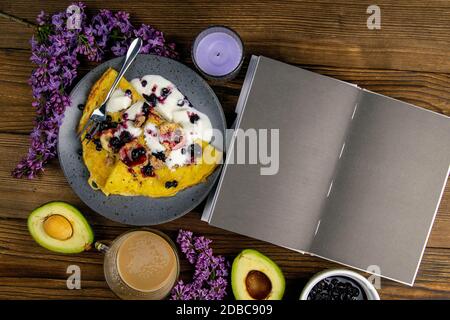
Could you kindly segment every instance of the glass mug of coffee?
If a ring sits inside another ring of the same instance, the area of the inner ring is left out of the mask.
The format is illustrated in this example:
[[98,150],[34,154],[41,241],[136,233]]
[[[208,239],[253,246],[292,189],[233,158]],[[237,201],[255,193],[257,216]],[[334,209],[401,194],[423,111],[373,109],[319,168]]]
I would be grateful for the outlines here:
[[96,242],[94,247],[105,254],[104,263],[104,272],[107,283],[113,292],[122,299],[141,300],[159,300],[164,298],[169,294],[179,275],[180,266],[179,259],[175,245],[166,235],[156,230],[146,228],[127,232],[115,239],[109,247],[101,242]]

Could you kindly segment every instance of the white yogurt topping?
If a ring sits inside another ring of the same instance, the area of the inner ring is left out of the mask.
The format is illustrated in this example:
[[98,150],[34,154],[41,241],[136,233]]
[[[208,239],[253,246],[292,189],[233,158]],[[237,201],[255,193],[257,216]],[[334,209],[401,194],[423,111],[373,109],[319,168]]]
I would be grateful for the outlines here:
[[175,87],[172,82],[159,75],[147,75],[139,79],[137,78],[132,80],[131,83],[136,90],[142,95],[143,94],[149,95],[154,92],[159,98],[161,95],[161,88],[168,88]]
[[179,109],[181,108],[177,105],[177,104],[179,100],[183,100],[184,96],[178,89],[174,88],[172,91],[166,98],[163,102],[158,103],[155,109],[158,113],[162,115],[165,119],[169,121],[173,121],[173,113]]
[[135,127],[133,121],[127,121],[126,124],[126,126],[119,126],[117,131],[115,131],[114,136],[119,137],[120,137],[120,134],[124,131],[128,131],[132,136],[136,138],[140,136],[142,133],[142,129]]
[[124,91],[120,89],[116,89],[112,94],[106,105],[106,112],[111,113],[117,112],[125,109],[129,107],[130,106],[132,101],[130,97],[126,95]]
[[165,151],[165,146],[160,143],[159,138],[159,132],[155,125],[152,123],[147,123],[144,129],[144,135],[147,146],[150,148],[151,152],[161,152]]
[[130,107],[126,110],[127,118],[129,120],[135,120],[137,116],[143,113],[142,110],[142,106],[143,108],[144,101],[139,101],[135,103]]
[[[149,96],[154,93],[159,100],[158,104],[155,106],[155,110],[164,117],[167,121],[172,121],[172,113],[180,107],[177,105],[178,101],[179,101],[184,99],[184,95],[177,89],[175,85],[168,80],[158,75],[147,75],[139,79],[133,79],[131,82],[132,84],[141,95],[145,95]],[[167,89],[170,93],[164,98],[162,92],[163,89]]]
[[[207,115],[200,112],[189,104],[185,97],[172,82],[159,75],[147,75],[139,79],[134,79],[130,82],[136,90],[138,92],[145,97],[154,94],[158,101],[154,109],[166,120],[181,124],[186,141],[186,146],[193,143],[198,139],[208,142],[212,140],[212,125]],[[147,145],[154,152],[164,151],[165,147],[160,143],[158,130],[154,124],[148,123],[144,129],[144,134]],[[176,150],[172,150],[166,160],[166,164],[170,169],[176,165],[181,166],[189,163],[189,157],[188,152],[182,153],[182,147]],[[126,112],[129,120],[134,120],[142,111],[143,101],[134,104]]]
[[188,157],[189,155],[187,151],[185,151],[183,155],[182,150],[184,149],[182,148],[171,151],[170,153],[166,160],[166,165],[171,169],[173,169],[175,165],[182,166],[187,164],[189,159]]
[[[186,107],[173,113],[173,121],[180,124],[183,128],[187,139],[187,143],[192,143],[198,139],[209,142],[212,138],[212,126],[208,116],[198,111],[194,108],[190,107]],[[198,116],[198,120],[191,121],[195,115]]]

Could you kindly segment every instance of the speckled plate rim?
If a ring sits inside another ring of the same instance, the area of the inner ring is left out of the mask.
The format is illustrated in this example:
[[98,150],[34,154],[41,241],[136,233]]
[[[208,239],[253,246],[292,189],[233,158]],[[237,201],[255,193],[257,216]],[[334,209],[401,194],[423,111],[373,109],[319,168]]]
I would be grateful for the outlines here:
[[[111,220],[125,224],[139,226],[147,226],[165,223],[176,219],[191,211],[205,199],[219,178],[222,165],[217,168],[204,182],[181,191],[172,197],[162,198],[154,198],[138,196],[129,197],[114,195],[107,197],[100,191],[93,190],[87,183],[88,172],[81,157],[76,153],[82,146],[74,133],[82,112],[76,107],[80,103],[84,103],[92,85],[108,67],[118,68],[123,58],[119,57],[112,59],[101,64],[90,71],[75,85],[70,94],[71,100],[71,106],[66,109],[64,118],[58,136],[58,157],[64,174],[75,194],[90,208],[101,215]],[[194,90],[187,94],[188,98],[199,111],[206,113],[213,122],[213,127],[220,130],[224,136],[226,128],[226,122],[222,107],[217,97],[212,89],[201,76],[180,62],[168,58],[152,55],[140,54],[124,76],[129,79],[151,73],[158,73],[175,83],[185,95],[188,90],[187,81],[178,81],[165,72],[156,72],[164,65],[170,69],[168,65],[173,67],[178,73],[183,74],[182,79],[189,76],[191,82],[199,86],[203,93],[199,94]],[[140,72],[136,75],[138,66],[145,63],[153,64],[153,69]],[[119,203],[124,204],[119,208],[111,206]],[[80,100],[80,92],[84,98]]]

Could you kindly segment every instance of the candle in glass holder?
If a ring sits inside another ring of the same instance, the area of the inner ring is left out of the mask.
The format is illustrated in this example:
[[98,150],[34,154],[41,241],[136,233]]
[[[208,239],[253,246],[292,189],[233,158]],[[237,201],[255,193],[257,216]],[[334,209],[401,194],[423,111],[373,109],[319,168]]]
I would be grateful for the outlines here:
[[212,26],[199,33],[194,42],[192,49],[192,58],[195,65],[204,76],[212,80],[231,80],[237,75],[243,62],[244,56],[244,49],[243,44],[238,34],[229,28],[221,26]]

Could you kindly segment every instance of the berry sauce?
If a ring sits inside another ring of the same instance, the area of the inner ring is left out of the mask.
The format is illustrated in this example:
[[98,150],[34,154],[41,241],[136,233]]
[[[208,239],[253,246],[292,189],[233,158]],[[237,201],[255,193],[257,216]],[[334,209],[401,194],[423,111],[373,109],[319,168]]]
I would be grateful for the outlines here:
[[130,132],[126,131],[122,131],[119,136],[120,137],[113,136],[109,141],[109,145],[113,150],[114,152],[118,152],[126,143],[130,142],[134,139]]
[[123,162],[129,167],[133,167],[139,165],[140,165],[147,161],[146,149],[142,146],[138,146],[138,147],[131,150],[129,150],[125,147],[120,150],[120,157]]

